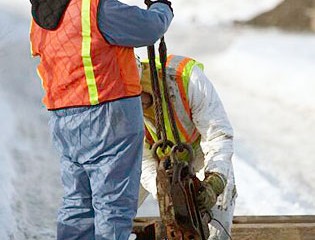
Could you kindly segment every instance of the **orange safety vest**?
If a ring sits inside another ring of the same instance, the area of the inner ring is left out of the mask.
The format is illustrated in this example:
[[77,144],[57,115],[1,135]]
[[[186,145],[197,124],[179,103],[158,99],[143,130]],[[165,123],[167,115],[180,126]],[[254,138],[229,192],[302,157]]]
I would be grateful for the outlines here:
[[[173,107],[176,124],[179,131],[180,138],[182,142],[193,144],[199,143],[200,135],[192,120],[191,110],[190,109],[188,99],[188,87],[192,70],[194,66],[198,66],[203,70],[203,65],[190,58],[179,56],[171,55],[167,57],[166,70],[166,80],[168,85]],[[151,145],[158,140],[157,138],[155,124],[154,113],[153,106],[148,109],[144,109],[146,136],[146,142]],[[152,94],[152,90],[150,82],[150,72],[148,62],[147,60],[143,62],[143,71],[141,81],[142,86],[144,91]],[[168,116],[166,103],[163,96],[162,101],[165,126],[168,139],[174,142],[174,137],[171,130],[171,124]],[[162,88],[161,73],[161,64],[157,58],[156,64],[159,75],[159,83]]]
[[134,96],[140,95],[141,91],[140,81],[134,54],[133,48],[110,45],[104,38],[98,28],[97,15],[99,0],[71,0],[56,30],[46,30],[42,28],[32,19],[30,36],[32,56],[40,56],[40,63],[38,67],[38,74],[42,80],[42,84],[46,94],[42,100],[48,109],[58,109],[67,107],[95,105],[104,102]]

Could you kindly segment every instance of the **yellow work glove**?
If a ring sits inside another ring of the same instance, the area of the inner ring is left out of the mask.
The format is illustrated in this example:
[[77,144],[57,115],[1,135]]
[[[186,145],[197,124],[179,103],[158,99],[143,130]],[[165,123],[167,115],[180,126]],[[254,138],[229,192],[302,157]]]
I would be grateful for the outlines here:
[[210,213],[213,206],[216,204],[217,198],[223,192],[226,185],[226,178],[221,174],[216,172],[212,172],[210,173],[206,173],[206,177],[205,178],[201,183],[201,187],[197,195],[197,201],[199,209],[202,212],[206,212]]

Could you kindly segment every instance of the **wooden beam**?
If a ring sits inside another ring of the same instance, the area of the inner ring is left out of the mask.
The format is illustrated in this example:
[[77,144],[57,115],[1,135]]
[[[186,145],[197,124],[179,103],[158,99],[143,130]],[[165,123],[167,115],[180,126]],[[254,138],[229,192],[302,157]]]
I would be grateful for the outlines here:
[[235,216],[233,223],[232,232],[233,240],[315,240],[315,216]]
[[[233,220],[232,234],[233,240],[315,240],[315,216],[309,215],[296,216],[235,216]],[[136,218],[134,222],[134,227],[133,231],[137,236],[137,240],[159,240],[165,237],[164,227],[159,217],[144,217],[142,218]]]

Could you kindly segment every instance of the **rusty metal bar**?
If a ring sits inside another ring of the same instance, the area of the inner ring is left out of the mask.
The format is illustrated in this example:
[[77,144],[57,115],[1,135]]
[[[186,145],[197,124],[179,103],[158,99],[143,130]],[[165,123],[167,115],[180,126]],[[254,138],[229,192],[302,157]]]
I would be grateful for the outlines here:
[[137,218],[134,220],[133,233],[137,235],[137,236],[136,240],[161,240],[165,238],[166,234],[166,230],[162,223],[161,219],[157,217],[150,217],[146,218]]

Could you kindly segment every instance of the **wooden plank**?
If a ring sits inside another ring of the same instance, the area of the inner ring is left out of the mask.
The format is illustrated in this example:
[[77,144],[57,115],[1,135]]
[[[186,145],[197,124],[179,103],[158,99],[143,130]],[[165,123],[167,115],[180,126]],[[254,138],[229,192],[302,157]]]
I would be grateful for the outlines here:
[[233,223],[237,224],[246,223],[295,223],[315,223],[315,215],[283,215],[279,216],[234,216]]
[[[315,216],[310,215],[296,216],[235,216],[233,220],[232,234],[233,240],[315,240]],[[137,236],[137,240],[159,240],[166,236],[165,235],[164,228],[159,217],[147,217],[145,218],[139,218],[135,219],[134,232]]]
[[315,240],[315,216],[236,216],[233,221],[232,234],[234,240]]

